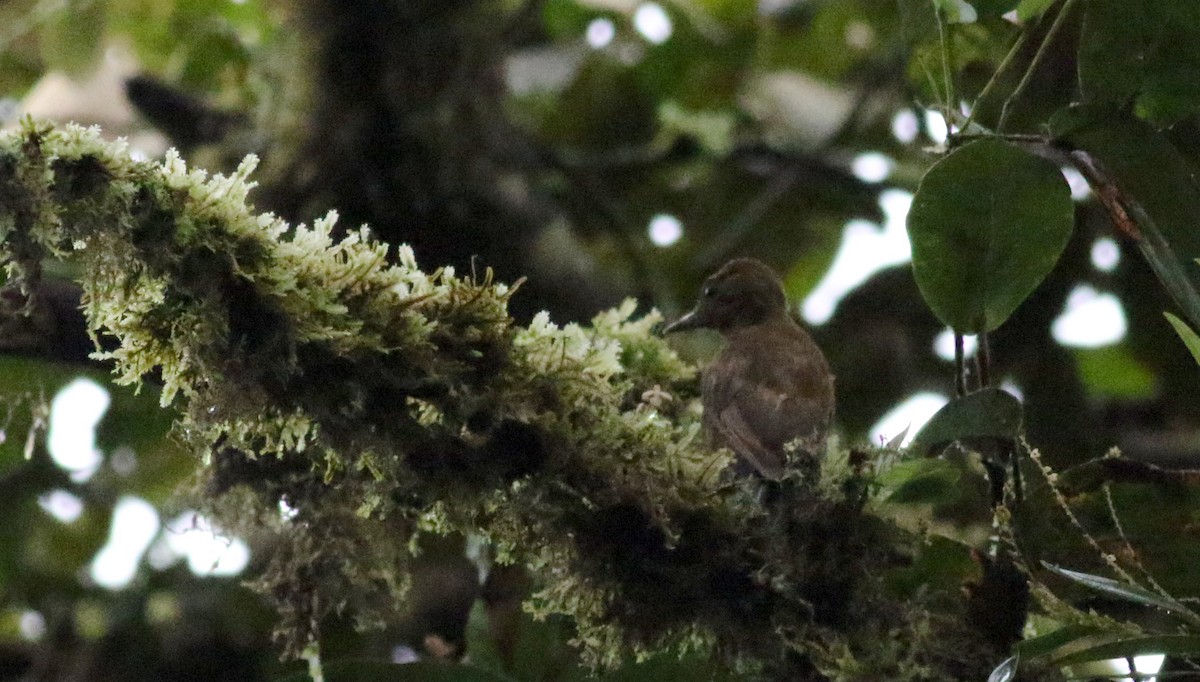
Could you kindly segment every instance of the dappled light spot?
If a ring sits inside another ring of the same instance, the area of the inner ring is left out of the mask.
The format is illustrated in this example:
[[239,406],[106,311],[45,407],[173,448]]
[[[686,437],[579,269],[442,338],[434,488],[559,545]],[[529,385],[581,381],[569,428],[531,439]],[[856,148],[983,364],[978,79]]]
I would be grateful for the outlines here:
[[894,163],[892,159],[880,152],[867,152],[856,156],[851,165],[852,172],[858,179],[870,183],[880,183],[890,175]]
[[800,313],[809,324],[823,324],[832,316],[841,299],[881,269],[906,262],[911,259],[911,249],[905,227],[905,220],[913,195],[901,190],[887,190],[881,194],[880,203],[886,217],[885,225],[881,228],[876,224],[862,220],[851,220],[846,225],[841,244],[828,271],[802,304]]
[[924,115],[926,130],[931,140],[937,144],[942,144],[946,142],[948,134],[948,128],[945,119],[941,113],[933,110],[926,110]]
[[103,457],[96,446],[96,428],[111,403],[109,392],[91,379],[77,378],[57,393],[51,403],[47,448],[52,459],[60,467],[69,472],[72,480],[76,482],[83,482],[91,478],[100,466]]
[[1096,240],[1093,244],[1091,251],[1091,262],[1096,269],[1102,272],[1112,272],[1120,262],[1121,253],[1117,242],[1111,238],[1107,237],[1103,237]]
[[965,0],[950,0],[941,6],[942,10],[947,16],[947,20],[953,23],[975,23],[978,19],[978,14],[974,6],[969,3]]
[[1118,659],[1120,664],[1126,665],[1126,670],[1121,672],[1136,672],[1140,674],[1157,673],[1161,668],[1165,661],[1165,655],[1159,654],[1146,655],[1133,657],[1133,670],[1128,669],[1128,663],[1126,659]]
[[930,418],[948,402],[948,398],[941,394],[930,392],[921,392],[911,396],[886,413],[868,432],[872,443],[886,443],[908,429],[901,446],[908,444]]
[[1064,166],[1062,172],[1070,189],[1072,199],[1076,201],[1082,201],[1091,195],[1091,189],[1087,181],[1080,172],[1074,168],[1069,166]]
[[920,123],[916,114],[910,109],[903,109],[895,114],[892,119],[891,126],[892,135],[898,141],[905,144],[913,142],[920,132]]
[[125,446],[121,446],[113,450],[109,457],[109,466],[118,475],[124,477],[130,476],[137,470],[138,460],[136,453],[132,448]]
[[1064,312],[1052,323],[1052,333],[1056,341],[1065,346],[1088,348],[1100,347],[1116,343],[1125,337],[1127,325],[1124,309],[1117,297],[1109,293],[1101,294],[1088,285],[1079,285],[1068,296]]
[[1011,378],[1006,378],[1001,383],[1000,388],[1009,393],[1022,402],[1024,399],[1024,392]]
[[108,542],[96,553],[88,573],[96,584],[107,589],[116,590],[126,587],[134,578],[144,552],[158,533],[160,522],[157,512],[149,502],[136,497],[128,496],[121,498],[114,508]]
[[875,42],[875,31],[869,24],[859,21],[852,21],[847,23],[845,30],[845,43],[850,47],[859,50],[866,50],[872,47]]
[[167,546],[178,557],[185,558],[190,571],[196,576],[235,576],[241,573],[249,562],[250,555],[248,546],[241,539],[226,535],[206,518],[198,513],[190,511],[181,514],[167,524],[165,536]]
[[648,227],[648,235],[651,242],[660,247],[668,247],[679,241],[683,234],[683,227],[681,221],[675,216],[667,214],[657,214],[651,218]]
[[46,632],[46,624],[44,616],[40,612],[33,610],[26,610],[21,613],[18,619],[18,629],[22,638],[28,641],[40,641]]
[[[914,196],[905,190],[891,189],[881,193],[879,203],[886,217],[886,227],[889,233],[894,232],[907,244],[908,240],[905,222]],[[906,246],[904,250],[906,254],[906,259],[911,256],[911,250]],[[892,245],[899,246],[898,241]]]
[[415,649],[410,646],[401,644],[393,647],[391,654],[392,663],[401,665],[419,662],[422,659]]
[[597,18],[590,22],[586,29],[585,38],[590,47],[596,49],[600,49],[610,44],[616,35],[615,26],[611,20],[606,18]]
[[[1133,658],[1133,669],[1131,670],[1128,659],[1113,659],[1089,663],[1069,668],[1074,675],[1079,675],[1079,679],[1087,678],[1110,679],[1119,682],[1155,682],[1156,678],[1147,676],[1159,672],[1165,659],[1165,655],[1157,654],[1138,656]],[[1126,677],[1120,677],[1120,675],[1136,672],[1136,676]]]
[[299,512],[285,501],[281,499],[278,504],[279,517],[281,521],[290,521],[296,517]]
[[[954,333],[948,326],[934,339],[933,349],[936,355],[943,360],[953,361],[955,356],[954,347]],[[972,357],[977,347],[977,335],[964,335],[963,343],[964,347],[964,357]]]
[[83,501],[77,496],[63,489],[56,489],[38,497],[38,505],[47,513],[62,523],[72,523],[82,514],[84,507]]
[[647,2],[638,7],[633,16],[633,23],[636,30],[649,42],[653,44],[662,44],[671,37],[673,30],[673,25],[670,18],[665,11],[659,4],[652,2]]

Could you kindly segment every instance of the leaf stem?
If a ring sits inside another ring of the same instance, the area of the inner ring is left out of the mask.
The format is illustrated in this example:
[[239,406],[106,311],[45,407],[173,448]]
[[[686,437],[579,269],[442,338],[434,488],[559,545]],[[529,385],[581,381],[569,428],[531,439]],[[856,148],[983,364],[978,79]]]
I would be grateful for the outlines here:
[[947,27],[943,9],[935,4],[935,15],[937,22],[942,62],[945,98],[943,115],[949,131],[952,124],[951,116],[954,110],[954,90],[951,66],[952,61],[951,48],[947,40]]
[[986,388],[990,383],[991,357],[990,346],[987,331],[981,331],[978,336],[978,345],[976,355],[980,388]]
[[1045,36],[1034,57],[1018,85],[1004,102],[996,128],[996,132],[1001,132],[1010,114],[1010,107],[1024,92],[1032,80],[1034,74],[1041,65],[1049,51],[1049,47],[1065,24],[1065,20],[1072,12],[1079,0],[1067,0]]
[[1024,47],[1030,35],[1030,30],[1023,30],[1009,51],[998,66],[978,96],[962,128],[963,133],[968,132],[981,103],[985,101],[998,82],[1001,74],[1005,72],[1017,55]]
[[956,331],[954,335],[955,375],[955,385],[956,397],[961,397],[966,395],[966,380],[965,378],[966,370],[964,358],[964,338],[962,334]]

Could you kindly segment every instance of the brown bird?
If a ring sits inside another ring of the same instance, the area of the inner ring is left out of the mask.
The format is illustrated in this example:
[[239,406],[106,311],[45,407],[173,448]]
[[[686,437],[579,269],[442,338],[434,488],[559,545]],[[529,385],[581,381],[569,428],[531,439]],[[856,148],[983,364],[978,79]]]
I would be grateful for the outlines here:
[[663,330],[667,333],[707,327],[719,331],[727,341],[726,347],[702,375],[703,424],[716,443],[729,447],[741,459],[740,473],[750,473],[750,469],[769,479],[780,479],[785,465],[784,445],[801,438],[801,448],[814,455],[823,442],[834,412],[834,379],[824,355],[809,335],[788,315],[786,299],[780,279],[768,266],[754,259],[733,259],[706,280],[695,309]]

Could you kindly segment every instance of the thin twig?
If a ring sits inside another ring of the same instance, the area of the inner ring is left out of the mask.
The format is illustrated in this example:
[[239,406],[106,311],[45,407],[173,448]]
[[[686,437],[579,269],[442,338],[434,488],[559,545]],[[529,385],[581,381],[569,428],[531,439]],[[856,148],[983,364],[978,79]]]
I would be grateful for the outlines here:
[[956,396],[959,397],[966,395],[966,380],[965,376],[966,372],[964,357],[964,341],[962,333],[954,332],[954,339],[955,367],[955,384]]
[[1070,523],[1080,534],[1085,541],[1096,553],[1102,562],[1120,578],[1128,584],[1141,587],[1139,583],[1122,567],[1110,553],[1106,552],[1097,540],[1083,525],[1073,510],[1059,486],[1057,481],[1058,475],[1052,471],[1048,465],[1043,464],[1040,453],[1037,449],[1029,449],[1030,456],[1039,471],[1048,484],[1051,493],[1054,497],[1060,509],[1067,517]]
[[1017,40],[998,66],[976,99],[975,103],[962,127],[964,134],[968,131],[980,104],[984,102],[998,82],[1001,74],[1004,73],[1017,54],[1021,52],[1031,33],[1028,29],[1022,31]]
[[1044,38],[1038,50],[1018,85],[1004,102],[996,128],[997,132],[1002,130],[1009,116],[1012,103],[1019,99],[1032,80],[1034,74],[1041,65],[1049,51],[1049,46],[1052,44],[1065,23],[1067,16],[1071,14],[1078,0],[1067,0]]
[[1125,546],[1132,565],[1138,569],[1151,587],[1163,597],[1174,598],[1171,594],[1166,591],[1154,578],[1152,574],[1144,567],[1125,532],[1116,510],[1111,491],[1111,485],[1106,482],[1102,487],[1108,511],[1118,535]]
[[979,377],[979,383],[981,389],[990,385],[991,357],[990,345],[987,332],[980,332],[977,338],[978,341],[976,354]]
[[944,116],[947,127],[951,126],[952,122],[951,114],[954,110],[954,92],[950,50],[946,37],[946,24],[941,7],[935,7],[935,16],[939,33],[940,52],[942,60],[943,76],[943,85],[945,93]]

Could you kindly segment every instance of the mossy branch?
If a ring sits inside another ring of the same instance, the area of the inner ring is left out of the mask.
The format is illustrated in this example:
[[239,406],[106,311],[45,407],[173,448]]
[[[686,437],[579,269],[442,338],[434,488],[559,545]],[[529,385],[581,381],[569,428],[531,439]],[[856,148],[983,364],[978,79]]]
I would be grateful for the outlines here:
[[[348,608],[366,622],[387,615],[403,596],[409,539],[421,528],[482,534],[503,561],[523,561],[540,575],[545,588],[531,602],[538,613],[566,612],[578,623],[578,638],[594,661],[605,665],[637,649],[705,647],[766,674],[794,679],[981,679],[1002,653],[977,632],[961,627],[967,610],[956,589],[890,592],[885,578],[905,567],[924,542],[863,507],[866,464],[833,452],[824,487],[789,478],[780,488],[759,493],[749,481],[728,483],[726,454],[705,448],[699,433],[694,370],[652,333],[657,312],[634,318],[634,302],[597,316],[590,327],[554,325],[543,313],[527,327],[515,325],[505,307],[514,290],[485,273],[421,272],[408,247],[388,248],[363,228],[336,242],[330,236],[336,215],[297,227],[247,208],[252,157],[229,177],[190,170],[173,152],[161,163],[134,161],[123,142],[105,141],[95,129],[26,126],[0,137],[0,240],[11,281],[35,283],[44,258],[75,258],[81,266],[85,310],[93,335],[115,336],[115,350],[96,354],[113,362],[118,381],[132,384],[154,375],[162,382],[162,403],[179,409],[179,433],[199,454],[212,507],[223,521],[276,534],[276,550],[258,583],[279,607],[291,653],[297,653],[326,614]],[[280,502],[294,511],[282,519]]]

